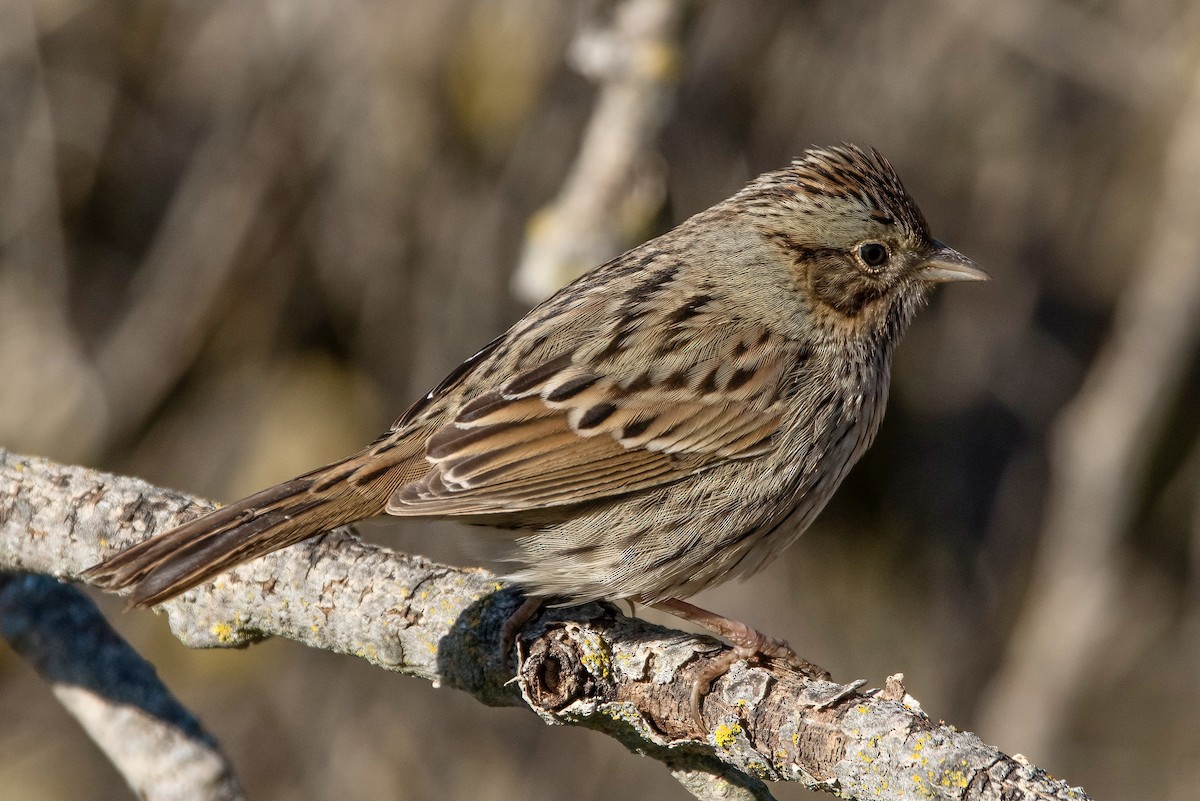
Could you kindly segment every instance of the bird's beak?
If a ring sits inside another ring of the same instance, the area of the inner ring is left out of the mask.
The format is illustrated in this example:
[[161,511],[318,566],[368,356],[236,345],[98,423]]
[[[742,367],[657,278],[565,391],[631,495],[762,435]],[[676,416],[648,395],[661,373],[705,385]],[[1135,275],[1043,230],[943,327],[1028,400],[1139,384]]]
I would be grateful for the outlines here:
[[934,247],[917,274],[924,280],[931,283],[938,283],[956,281],[983,281],[990,280],[990,276],[982,270],[970,259],[941,242],[934,241]]

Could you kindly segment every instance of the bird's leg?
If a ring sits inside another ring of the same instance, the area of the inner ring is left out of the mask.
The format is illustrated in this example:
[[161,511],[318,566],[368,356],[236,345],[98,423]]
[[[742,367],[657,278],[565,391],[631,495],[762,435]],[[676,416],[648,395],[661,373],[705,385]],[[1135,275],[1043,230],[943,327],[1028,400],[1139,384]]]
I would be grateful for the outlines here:
[[726,673],[736,661],[770,659],[782,661],[810,678],[827,680],[831,677],[828,672],[797,655],[785,641],[764,634],[742,623],[703,609],[679,599],[669,599],[652,604],[656,608],[704,627],[731,643],[734,647],[712,663],[694,680],[691,697],[691,710],[695,719],[702,729],[706,727],[700,713],[701,701],[711,688],[712,682]]
[[534,617],[545,603],[546,599],[541,597],[527,597],[523,603],[512,613],[504,623],[501,630],[501,657],[506,662],[515,642],[516,637],[522,627]]

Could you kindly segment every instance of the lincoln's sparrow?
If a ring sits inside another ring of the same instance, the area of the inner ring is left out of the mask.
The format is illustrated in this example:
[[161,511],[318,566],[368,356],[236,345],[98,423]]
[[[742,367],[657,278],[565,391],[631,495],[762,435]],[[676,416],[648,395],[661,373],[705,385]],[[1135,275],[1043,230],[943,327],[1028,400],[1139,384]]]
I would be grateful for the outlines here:
[[248,497],[126,550],[88,571],[87,578],[106,588],[132,587],[134,604],[155,605],[246,560],[375,514],[454,518],[506,530],[508,576],[532,597],[577,601],[625,598],[656,605],[710,626],[746,650],[784,654],[784,646],[679,600],[711,585],[761,570],[808,526],[873,439],[883,418],[893,348],[933,283],[987,278],[970,260],[931,238],[926,222],[887,161],[879,153],[845,146],[810,150],[786,169],[761,175],[738,194],[572,282],[470,358],[403,414],[386,434],[358,454]]

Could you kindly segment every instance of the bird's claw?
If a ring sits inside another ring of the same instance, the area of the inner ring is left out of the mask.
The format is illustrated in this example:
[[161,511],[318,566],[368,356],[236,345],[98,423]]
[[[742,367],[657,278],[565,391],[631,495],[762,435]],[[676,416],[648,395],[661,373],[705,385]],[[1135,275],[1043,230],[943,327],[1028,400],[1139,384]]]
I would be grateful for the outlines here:
[[831,673],[801,657],[784,641],[753,631],[755,636],[751,642],[736,645],[708,664],[694,679],[690,700],[691,710],[694,720],[702,731],[708,729],[701,713],[703,699],[711,690],[713,682],[726,674],[733,665],[740,661],[759,664],[766,662],[779,663],[811,680],[831,681]]
[[500,633],[500,652],[501,658],[506,664],[515,644],[516,638],[520,631],[537,613],[544,603],[544,599],[539,597],[529,597],[505,620]]

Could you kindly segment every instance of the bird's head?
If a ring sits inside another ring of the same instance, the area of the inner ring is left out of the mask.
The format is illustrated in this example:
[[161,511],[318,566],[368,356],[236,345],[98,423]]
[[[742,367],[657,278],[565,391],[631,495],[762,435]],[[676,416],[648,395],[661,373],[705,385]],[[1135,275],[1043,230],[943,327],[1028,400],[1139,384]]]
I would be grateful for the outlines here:
[[923,215],[904,188],[890,163],[877,152],[846,145],[809,150],[785,169],[762,175],[735,198],[750,212],[760,232],[787,253],[797,287],[807,295],[815,311],[824,311],[851,324],[886,320],[903,325],[932,285],[943,282],[988,280],[988,276],[969,259],[932,237]]

